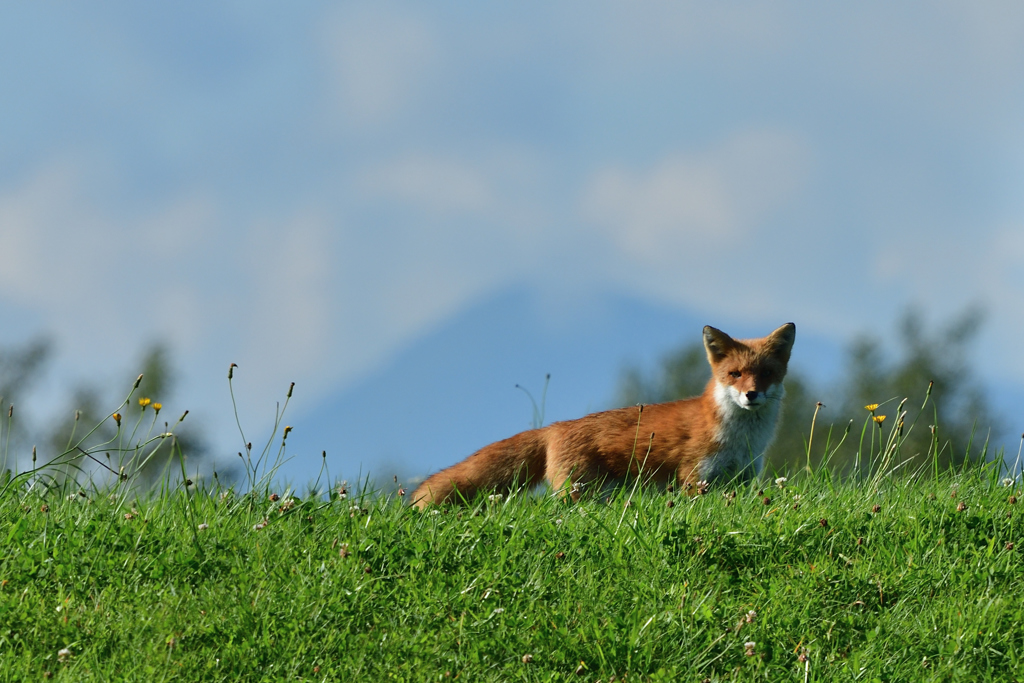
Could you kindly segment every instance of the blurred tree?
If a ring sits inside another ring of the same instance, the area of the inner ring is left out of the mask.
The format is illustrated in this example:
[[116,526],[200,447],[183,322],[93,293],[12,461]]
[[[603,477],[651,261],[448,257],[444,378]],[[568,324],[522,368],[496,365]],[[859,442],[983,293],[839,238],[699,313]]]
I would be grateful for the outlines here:
[[0,469],[17,469],[18,454],[25,451],[28,431],[26,422],[15,407],[29,392],[29,385],[42,374],[51,353],[51,344],[46,338],[38,338],[22,346],[9,349],[0,349],[0,451],[3,455],[3,462],[0,462]]
[[[104,394],[91,384],[81,386],[75,391],[69,412],[74,418],[52,431],[47,439],[53,457],[66,451],[98,424],[101,426],[80,445],[87,450],[109,442],[109,446],[95,457],[115,471],[121,463],[118,448],[129,449],[148,437],[166,432],[184,411],[165,403],[172,398],[175,376],[168,349],[159,343],[146,349],[139,365],[143,379],[127,405],[120,409],[122,434],[118,438],[116,422],[110,418],[110,408],[117,406],[133,385],[137,374],[121,383],[112,399],[103,399]],[[173,439],[154,442],[155,451],[142,467],[138,461],[126,470],[137,479],[137,484],[143,488],[151,487],[161,480],[165,472],[169,472],[173,480],[180,472],[177,449],[172,449]],[[188,473],[194,473],[199,464],[208,454],[201,432],[187,420],[173,430],[182,454],[186,459]],[[102,475],[105,468],[94,463],[86,469]],[[77,462],[85,466],[85,455],[80,455]]]
[[[853,341],[848,352],[844,397],[842,403],[843,412],[860,424],[865,418],[865,405],[879,403],[878,413],[897,421],[898,404],[906,397],[904,424],[906,437],[901,448],[901,459],[912,458],[907,466],[915,468],[932,463],[935,455],[939,469],[981,459],[981,447],[990,434],[998,434],[1001,428],[997,419],[993,416],[969,362],[969,349],[981,327],[984,315],[979,308],[971,306],[931,332],[927,330],[919,309],[907,308],[898,325],[895,360],[888,358],[879,339],[862,335]],[[933,385],[929,403],[922,408],[930,381]],[[849,447],[842,449],[848,464],[854,456]]]
[[11,405],[24,389],[27,383],[36,377],[43,369],[50,356],[51,350],[51,343],[47,339],[39,338],[27,343],[23,348],[5,349],[0,349],[0,403],[6,408]]

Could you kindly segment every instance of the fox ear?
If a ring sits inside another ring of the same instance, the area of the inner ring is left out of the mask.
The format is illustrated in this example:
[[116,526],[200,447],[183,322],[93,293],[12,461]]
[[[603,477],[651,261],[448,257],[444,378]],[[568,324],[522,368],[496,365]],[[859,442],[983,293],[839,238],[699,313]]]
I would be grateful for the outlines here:
[[767,345],[771,350],[773,354],[777,356],[784,362],[788,363],[793,345],[795,341],[795,323],[786,323],[771,333],[766,339]]
[[720,330],[710,326],[703,327],[703,336],[704,346],[710,363],[715,364],[724,359],[735,345],[735,341],[728,335]]

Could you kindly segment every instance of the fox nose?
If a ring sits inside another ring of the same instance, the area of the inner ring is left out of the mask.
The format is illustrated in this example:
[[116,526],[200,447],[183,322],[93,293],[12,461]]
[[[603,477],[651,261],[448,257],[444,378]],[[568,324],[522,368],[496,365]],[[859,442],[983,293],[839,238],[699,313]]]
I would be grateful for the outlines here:
[[759,397],[760,393],[756,391],[749,391],[745,393],[747,401],[752,403],[757,401]]

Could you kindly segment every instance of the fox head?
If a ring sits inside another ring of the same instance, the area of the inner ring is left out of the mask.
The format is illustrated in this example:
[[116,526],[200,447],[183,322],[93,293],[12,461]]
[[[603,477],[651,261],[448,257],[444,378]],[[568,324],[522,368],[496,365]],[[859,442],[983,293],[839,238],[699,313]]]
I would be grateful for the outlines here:
[[705,326],[703,332],[704,344],[712,371],[712,382],[716,383],[715,396],[744,410],[756,410],[767,403],[781,399],[783,394],[782,386],[795,337],[795,324],[787,323],[764,338],[738,341],[712,326]]

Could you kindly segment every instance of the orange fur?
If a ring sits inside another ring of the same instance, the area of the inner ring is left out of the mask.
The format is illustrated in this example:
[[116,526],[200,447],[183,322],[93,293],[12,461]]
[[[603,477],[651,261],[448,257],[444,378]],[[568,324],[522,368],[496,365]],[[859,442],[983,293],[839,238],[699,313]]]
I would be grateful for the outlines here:
[[704,327],[704,343],[713,376],[701,396],[672,402],[610,410],[524,432],[482,448],[466,459],[429,477],[413,492],[413,504],[422,509],[430,504],[472,499],[481,490],[508,493],[514,488],[528,488],[546,479],[555,490],[566,492],[575,500],[586,486],[641,476],[644,481],[668,482],[674,480],[687,491],[699,482],[739,476],[750,477],[759,473],[762,456],[774,433],[783,392],[782,386],[795,336],[795,325],[789,322],[762,339],[736,340],[711,326]]

